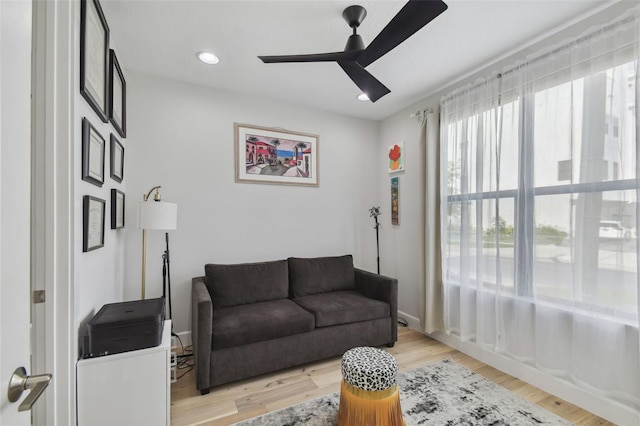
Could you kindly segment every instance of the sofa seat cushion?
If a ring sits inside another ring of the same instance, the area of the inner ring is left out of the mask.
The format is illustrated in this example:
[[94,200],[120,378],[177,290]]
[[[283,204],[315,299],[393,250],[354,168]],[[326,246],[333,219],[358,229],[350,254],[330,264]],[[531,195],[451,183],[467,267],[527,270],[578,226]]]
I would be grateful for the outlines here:
[[378,300],[369,298],[355,291],[338,291],[301,297],[293,299],[294,301],[314,315],[316,327],[325,327],[334,325],[365,321],[383,318],[390,317],[390,308],[389,304]]
[[311,331],[315,328],[314,316],[289,299],[282,299],[273,301],[261,302],[218,309],[214,309],[212,335],[212,349],[214,350],[243,345]]
[[356,290],[355,277],[355,272],[353,264],[353,259],[351,255],[333,257],[301,258],[288,258],[289,272],[289,281],[292,297],[296,298],[316,294],[335,291],[339,291]]
[[211,295],[214,308],[220,308],[288,298],[289,292],[288,265],[287,260],[280,260],[255,263],[233,264],[205,264],[206,285]]

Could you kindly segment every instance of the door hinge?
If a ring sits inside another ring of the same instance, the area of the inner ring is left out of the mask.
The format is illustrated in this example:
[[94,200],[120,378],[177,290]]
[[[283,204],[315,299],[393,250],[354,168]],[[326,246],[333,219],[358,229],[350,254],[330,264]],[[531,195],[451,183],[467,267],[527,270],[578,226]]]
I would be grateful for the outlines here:
[[43,303],[45,302],[45,290],[36,290],[34,291],[33,292],[33,302],[34,304]]

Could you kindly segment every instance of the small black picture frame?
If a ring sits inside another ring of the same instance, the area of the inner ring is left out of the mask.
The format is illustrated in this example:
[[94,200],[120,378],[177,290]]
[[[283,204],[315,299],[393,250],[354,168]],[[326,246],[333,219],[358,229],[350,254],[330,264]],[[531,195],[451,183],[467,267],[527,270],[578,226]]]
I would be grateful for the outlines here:
[[110,50],[110,63],[109,86],[109,118],[114,128],[122,138],[126,138],[126,82],[114,50]]
[[114,180],[118,182],[122,182],[124,173],[124,147],[116,137],[113,133],[110,136],[110,177]]
[[102,199],[93,196],[85,195],[83,198],[83,252],[88,252],[100,248],[104,246],[105,211],[106,202]]
[[102,136],[85,116],[82,121],[82,179],[99,187],[102,187],[104,180],[105,151],[105,140]]
[[111,229],[119,229],[125,227],[125,195],[122,191],[115,189],[111,189]]
[[98,0],[81,0],[80,45],[80,90],[81,94],[97,114],[103,122],[108,123],[109,101],[108,91],[109,87],[109,41],[110,31],[100,4]]

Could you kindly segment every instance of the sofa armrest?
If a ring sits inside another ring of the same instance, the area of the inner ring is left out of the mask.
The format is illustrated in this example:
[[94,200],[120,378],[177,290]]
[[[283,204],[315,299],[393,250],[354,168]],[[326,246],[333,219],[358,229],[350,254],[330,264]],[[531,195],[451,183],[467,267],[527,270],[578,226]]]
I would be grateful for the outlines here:
[[210,294],[204,282],[204,277],[194,277],[192,281],[192,339],[194,359],[196,371],[196,388],[204,392],[210,388],[210,363],[212,343],[213,317],[213,306]]
[[355,278],[357,291],[364,295],[371,298],[386,302],[390,305],[390,310],[392,322],[392,333],[393,341],[388,343],[397,342],[397,307],[398,285],[398,280],[396,279],[355,268]]

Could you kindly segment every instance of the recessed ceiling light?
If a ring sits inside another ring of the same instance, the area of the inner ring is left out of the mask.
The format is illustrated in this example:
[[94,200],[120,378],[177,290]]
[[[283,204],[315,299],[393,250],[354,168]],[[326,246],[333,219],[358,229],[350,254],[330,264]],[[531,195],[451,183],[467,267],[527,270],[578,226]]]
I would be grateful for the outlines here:
[[362,93],[356,97],[360,101],[369,101],[369,98],[366,93]]
[[205,51],[197,53],[197,55],[198,59],[204,63],[212,65],[216,64],[219,62],[219,58],[214,54],[209,52],[203,52]]

